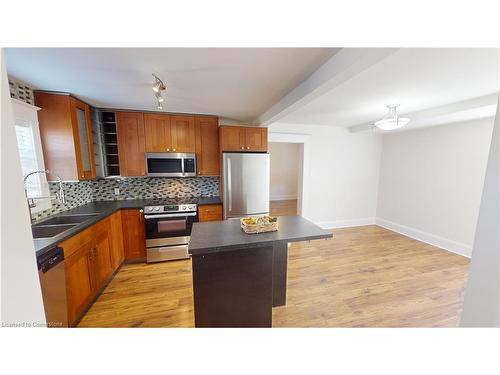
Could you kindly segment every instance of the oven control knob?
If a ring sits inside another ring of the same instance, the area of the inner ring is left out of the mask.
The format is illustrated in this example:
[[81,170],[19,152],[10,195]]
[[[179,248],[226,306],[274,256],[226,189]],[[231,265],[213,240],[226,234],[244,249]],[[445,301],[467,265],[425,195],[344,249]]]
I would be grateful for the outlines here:
[[186,210],[186,206],[185,205],[181,205],[183,206],[180,206],[180,210],[185,211]]
[[159,211],[161,209],[159,207],[155,207],[154,209],[155,211]]
[[149,206],[148,211],[153,211],[153,209],[154,208],[150,207]]

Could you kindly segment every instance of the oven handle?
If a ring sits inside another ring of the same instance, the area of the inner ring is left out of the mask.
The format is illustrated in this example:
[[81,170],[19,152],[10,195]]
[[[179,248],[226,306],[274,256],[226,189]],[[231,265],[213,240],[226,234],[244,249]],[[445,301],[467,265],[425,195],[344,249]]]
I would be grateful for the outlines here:
[[194,216],[195,216],[198,214],[194,212],[191,213],[183,213],[167,214],[149,215],[144,215],[144,218],[147,219],[163,218],[174,217]]

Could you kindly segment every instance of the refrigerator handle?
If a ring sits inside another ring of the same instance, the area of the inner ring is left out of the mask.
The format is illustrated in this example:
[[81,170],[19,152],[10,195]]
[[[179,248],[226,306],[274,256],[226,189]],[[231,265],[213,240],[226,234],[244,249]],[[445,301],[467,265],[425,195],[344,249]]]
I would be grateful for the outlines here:
[[229,157],[227,160],[227,183],[228,203],[228,212],[231,212],[232,210],[232,201],[231,182],[231,160]]

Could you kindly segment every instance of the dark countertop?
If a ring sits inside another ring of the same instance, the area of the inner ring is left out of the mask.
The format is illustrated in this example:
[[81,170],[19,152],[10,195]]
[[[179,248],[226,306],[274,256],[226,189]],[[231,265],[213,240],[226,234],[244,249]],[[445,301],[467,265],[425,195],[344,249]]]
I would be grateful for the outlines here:
[[202,197],[198,198],[198,205],[213,205],[222,204],[222,202],[221,198],[217,196],[218,197]]
[[[141,208],[151,203],[151,199],[142,199],[138,200],[127,200],[105,201],[99,201],[93,202],[50,216],[36,223],[41,223],[47,219],[60,216],[87,214],[98,214],[89,217],[89,219],[54,237],[45,239],[34,239],[34,246],[37,255],[41,255],[48,250],[54,247],[63,241],[79,233],[120,209],[135,208]],[[220,204],[222,203],[219,197],[198,197],[198,205],[215,204]]]
[[322,229],[316,225],[300,216],[283,216],[278,218],[278,231],[258,234],[245,234],[241,228],[239,220],[234,220],[218,221],[199,223],[194,223],[193,226],[188,250],[191,255],[200,255],[222,251],[237,250],[243,248],[247,248],[270,245],[278,241],[291,242],[328,238],[332,238],[333,234],[329,231]]

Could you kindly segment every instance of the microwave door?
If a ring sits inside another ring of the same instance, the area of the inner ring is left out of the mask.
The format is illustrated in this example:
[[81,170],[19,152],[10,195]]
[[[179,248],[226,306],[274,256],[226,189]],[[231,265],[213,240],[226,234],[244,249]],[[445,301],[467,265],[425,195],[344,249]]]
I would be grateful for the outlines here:
[[146,161],[147,175],[150,176],[183,177],[183,159],[173,155],[158,153],[147,153],[146,156]]

